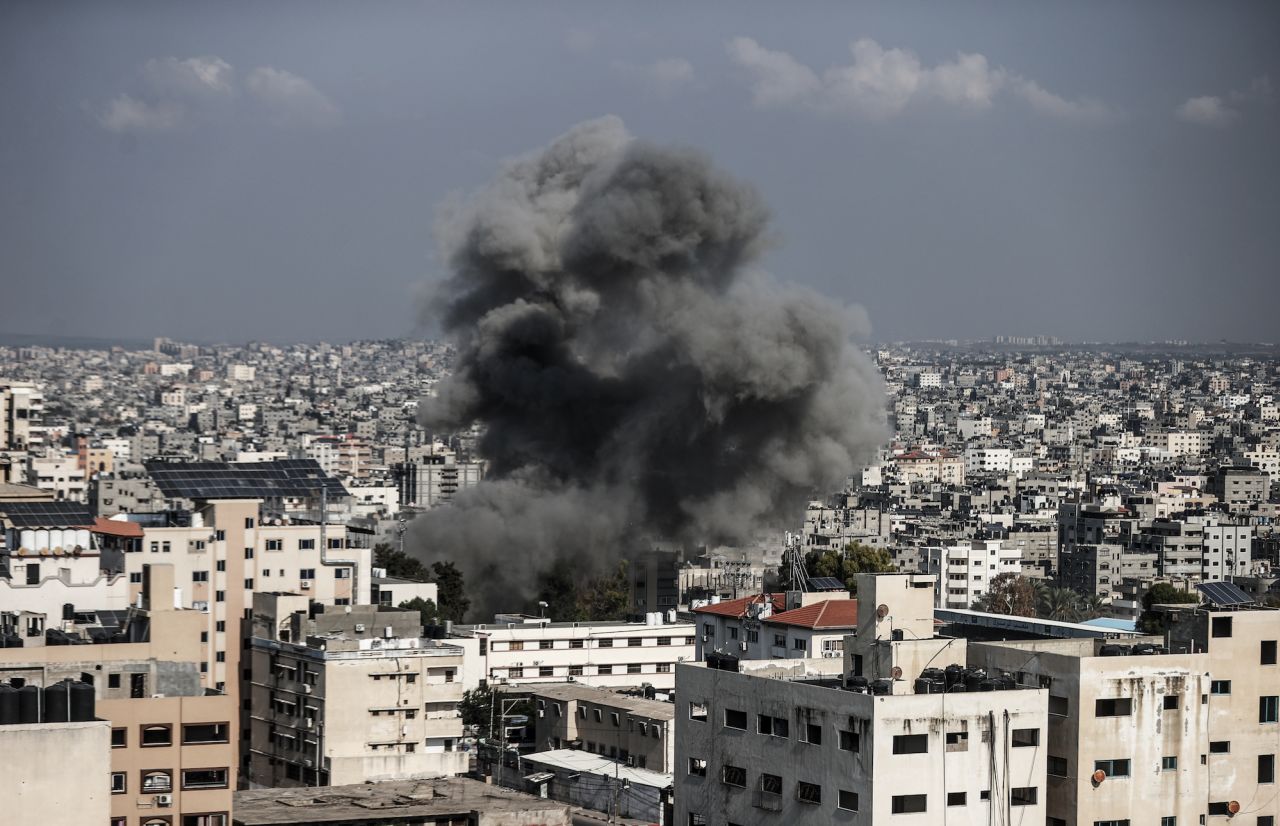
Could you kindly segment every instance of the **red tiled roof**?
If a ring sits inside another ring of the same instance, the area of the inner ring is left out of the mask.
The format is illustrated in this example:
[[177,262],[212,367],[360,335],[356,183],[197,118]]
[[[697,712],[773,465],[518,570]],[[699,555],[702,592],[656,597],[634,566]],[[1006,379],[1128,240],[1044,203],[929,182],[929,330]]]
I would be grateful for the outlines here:
[[[747,606],[755,604],[761,604],[765,602],[765,595],[757,594],[750,596],[722,602],[693,609],[694,613],[708,614],[725,617],[742,618],[746,613]],[[775,611],[782,611],[785,607],[785,594],[772,594],[771,597]]]
[[107,519],[102,517],[95,517],[94,522],[90,530],[95,533],[131,538],[140,538],[144,536],[144,532],[142,526],[136,523],[128,521]]
[[857,599],[836,598],[815,603],[807,606],[776,614],[763,621],[769,624],[778,624],[817,629],[822,628],[857,628]]

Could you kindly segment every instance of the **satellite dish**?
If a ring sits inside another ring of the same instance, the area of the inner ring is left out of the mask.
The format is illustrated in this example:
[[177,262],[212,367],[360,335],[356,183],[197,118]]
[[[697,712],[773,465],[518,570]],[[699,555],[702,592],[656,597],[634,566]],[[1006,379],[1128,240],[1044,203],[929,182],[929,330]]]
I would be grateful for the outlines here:
[[897,666],[893,666],[890,672],[892,678],[896,680],[901,679],[903,672],[902,668]]
[[1092,780],[1095,785],[1101,784],[1106,779],[1107,775],[1105,771],[1099,769],[1093,773]]
[[1235,800],[1229,802],[1227,807],[1228,811],[1231,815],[1237,814],[1240,810],[1240,804]]
[[877,607],[876,611],[876,615],[878,619],[884,619],[889,613],[889,608],[886,604],[882,604]]

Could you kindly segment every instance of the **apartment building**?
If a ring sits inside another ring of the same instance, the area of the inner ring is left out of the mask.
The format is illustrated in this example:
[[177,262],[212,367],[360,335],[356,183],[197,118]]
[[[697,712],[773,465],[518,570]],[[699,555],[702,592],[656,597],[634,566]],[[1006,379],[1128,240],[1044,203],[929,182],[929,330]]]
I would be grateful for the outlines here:
[[30,382],[0,379],[0,450],[25,451],[37,449],[43,444],[43,429],[44,395],[39,386]]
[[418,612],[372,606],[321,606],[300,595],[255,593],[249,679],[246,688],[247,752],[243,758],[250,787],[337,785],[361,782],[450,776],[467,772],[469,755],[461,748],[463,729],[458,705],[466,689],[479,684],[478,643],[474,640],[437,641],[422,639]]
[[615,622],[557,623],[534,617],[510,617],[511,622],[452,627],[451,637],[472,637],[478,640],[484,679],[524,686],[543,683],[572,681],[594,686],[617,687],[639,687],[647,683],[660,690],[673,689],[675,663],[693,661],[695,654],[695,626],[691,623],[658,621],[657,615],[650,615],[651,623]]
[[529,689],[528,694],[535,707],[535,745],[540,750],[577,749],[609,758],[628,766],[664,773],[673,772],[675,742],[673,721],[675,707],[672,703],[570,683],[537,686]]
[[459,462],[453,452],[433,452],[416,460],[396,464],[395,469],[400,488],[400,505],[421,508],[430,508],[449,502],[458,491],[478,484],[483,477],[483,464],[476,462]]
[[51,686],[68,678],[93,687],[97,716],[109,722],[109,772],[97,782],[110,789],[109,820],[110,826],[230,826],[231,792],[237,783],[234,738],[236,708],[234,698],[207,690],[201,680],[203,614],[173,606],[173,568],[155,565],[146,567],[140,605],[125,612],[102,612],[51,622],[44,638],[28,639],[25,647],[0,649],[0,675],[26,686]]
[[693,612],[698,630],[696,641],[696,660],[702,661],[712,652],[752,660],[801,659],[813,657],[842,658],[845,636],[856,632],[858,604],[847,592],[793,592],[775,595],[754,595],[736,600],[722,601],[695,608]]
[[1020,574],[1022,570],[1022,556],[1017,546],[1007,546],[1000,541],[974,541],[943,547],[931,546],[920,549],[921,572],[934,575],[937,583],[935,597],[936,608],[967,608],[988,591],[992,579],[1002,574]]
[[933,637],[933,577],[888,574],[859,578],[859,635],[846,638],[845,678],[815,677],[777,662],[721,661],[714,667],[679,665],[676,692],[676,824],[860,824],[1003,823],[1028,826],[1045,822],[1044,788],[1047,691],[1029,688],[967,693],[943,690],[934,679],[911,680],[931,661],[964,662],[965,640]]

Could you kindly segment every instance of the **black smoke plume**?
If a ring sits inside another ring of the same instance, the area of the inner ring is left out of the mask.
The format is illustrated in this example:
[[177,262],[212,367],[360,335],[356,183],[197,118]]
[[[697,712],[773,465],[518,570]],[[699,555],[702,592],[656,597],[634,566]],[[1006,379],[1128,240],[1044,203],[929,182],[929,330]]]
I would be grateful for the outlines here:
[[491,184],[443,218],[440,233],[452,273],[437,294],[433,310],[460,348],[457,369],[420,408],[420,422],[436,432],[483,424],[480,451],[489,464],[487,480],[411,523],[410,546],[423,559],[453,559],[464,572],[476,619],[488,620],[494,610],[527,608],[540,575],[561,559],[589,574],[653,539],[705,544],[737,542],[764,529],[778,531],[799,524],[808,497],[838,484],[882,441],[884,392],[874,367],[848,340],[860,325],[858,313],[806,289],[778,283],[750,267],[766,240],[767,212],[755,190],[715,169],[703,155],[631,140],[619,119],[608,117],[578,125],[542,151],[509,163]]

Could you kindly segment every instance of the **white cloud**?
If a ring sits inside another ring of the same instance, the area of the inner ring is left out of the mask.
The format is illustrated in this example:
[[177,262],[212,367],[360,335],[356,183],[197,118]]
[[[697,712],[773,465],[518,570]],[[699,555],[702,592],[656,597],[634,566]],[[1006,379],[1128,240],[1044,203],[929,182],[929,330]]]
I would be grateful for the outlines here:
[[164,95],[185,96],[200,96],[204,95],[227,96],[234,94],[234,70],[230,64],[218,57],[208,56],[189,58],[180,60],[174,57],[148,60],[143,69],[143,76],[157,93]]
[[894,117],[913,104],[930,101],[975,110],[988,110],[1003,91],[1012,93],[1039,112],[1060,118],[1083,119],[1105,116],[1108,111],[1100,102],[1067,100],[1000,67],[993,67],[983,54],[958,53],[955,59],[926,67],[912,51],[895,48],[886,49],[874,40],[863,38],[851,43],[852,63],[827,68],[821,76],[786,52],[767,49],[751,38],[739,37],[728,42],[729,56],[750,74],[753,100],[757,106],[798,106],[878,120]]
[[336,124],[342,117],[338,107],[306,79],[287,71],[270,67],[259,67],[250,72],[246,81],[247,91],[271,110],[273,118],[279,123],[289,125],[328,126]]
[[109,102],[98,118],[100,125],[108,131],[120,133],[129,132],[150,132],[171,130],[181,126],[183,119],[183,110],[177,105],[170,102],[148,103],[134,98],[126,94],[121,94]]
[[1244,110],[1259,104],[1270,104],[1272,96],[1272,88],[1269,76],[1263,75],[1253,79],[1245,90],[1231,90],[1226,97],[1211,95],[1194,97],[1185,101],[1175,109],[1175,115],[1178,119],[1188,123],[1217,128],[1224,128],[1232,125],[1243,117]]
[[1220,128],[1228,126],[1235,122],[1239,117],[1239,113],[1227,105],[1219,96],[1202,96],[1189,99],[1179,106],[1175,113],[1179,119],[1189,123]]
[[646,87],[650,91],[660,96],[669,96],[692,84],[695,78],[695,70],[688,61],[680,58],[665,58],[649,64],[639,66],[622,62],[616,62],[612,65],[616,71]]

